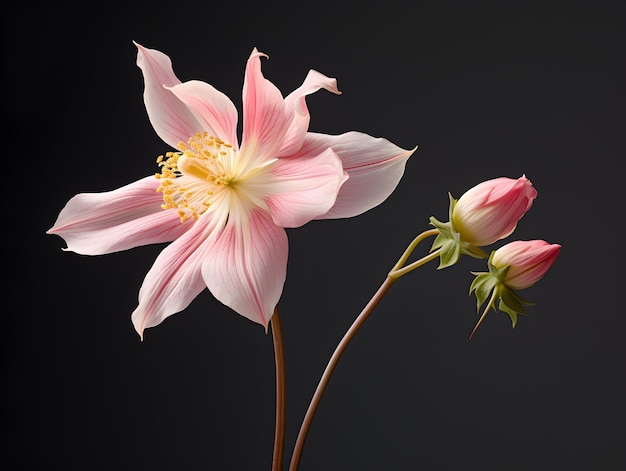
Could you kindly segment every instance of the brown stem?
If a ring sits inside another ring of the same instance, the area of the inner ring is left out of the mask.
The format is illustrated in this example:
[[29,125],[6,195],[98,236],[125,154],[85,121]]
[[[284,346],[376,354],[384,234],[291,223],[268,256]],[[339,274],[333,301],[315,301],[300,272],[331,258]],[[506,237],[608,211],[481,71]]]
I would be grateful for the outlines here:
[[272,330],[275,354],[276,382],[276,408],[275,431],[272,471],[282,471],[284,450],[285,434],[285,415],[286,408],[285,393],[286,389],[283,333],[278,309],[276,307],[270,322]]
[[320,401],[336,365],[347,346],[373,310],[395,281],[405,274],[439,256],[440,250],[437,250],[406,267],[403,267],[413,251],[421,241],[428,237],[440,234],[436,228],[421,233],[411,242],[377,291],[355,320],[337,346],[319,382],[302,423],[295,445],[289,467],[289,471],[297,471],[307,434]]
[[389,277],[388,276],[378,290],[353,323],[336,348],[323,374],[312,399],[301,426],[294,448],[290,464],[289,471],[296,471],[298,468],[305,440],[313,419],[314,415],[334,369],[340,357],[358,330],[391,286],[397,280]]

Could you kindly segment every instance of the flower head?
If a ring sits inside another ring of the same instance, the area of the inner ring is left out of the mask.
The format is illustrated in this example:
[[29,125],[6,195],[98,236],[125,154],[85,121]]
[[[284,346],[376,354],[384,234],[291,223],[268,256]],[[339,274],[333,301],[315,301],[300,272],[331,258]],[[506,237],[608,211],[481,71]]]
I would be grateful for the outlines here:
[[476,246],[486,246],[505,238],[513,232],[522,216],[529,210],[537,194],[532,184],[524,175],[523,176],[517,179],[503,177],[485,181],[470,189],[459,198],[452,212],[452,223],[462,240]]
[[555,261],[562,247],[558,244],[550,244],[542,240],[531,240],[529,241],[515,241],[507,244],[492,252],[488,262],[489,272],[475,273],[476,277],[470,287],[470,293],[474,292],[477,300],[477,310],[489,298],[488,303],[472,334],[474,334],[486,315],[490,308],[496,309],[494,304],[499,301],[498,308],[509,315],[514,328],[517,322],[518,314],[525,314],[524,307],[532,304],[519,296],[515,291],[528,288],[540,280]]
[[509,288],[516,290],[520,290],[528,288],[533,285],[541,279],[555,261],[560,251],[561,246],[558,244],[551,244],[542,240],[537,240],[521,241],[522,240],[509,243],[501,247],[494,252],[490,263],[497,269],[501,269],[509,267],[501,282]]
[[457,200],[450,196],[449,222],[444,223],[431,216],[430,221],[441,232],[433,243],[432,250],[441,248],[441,268],[455,264],[463,253],[478,258],[486,258],[487,254],[480,248],[507,237],[514,231],[520,219],[530,208],[537,194],[531,182],[524,175],[517,179],[502,177],[482,182],[466,192]]
[[351,217],[364,212],[383,202],[397,186],[412,150],[404,150],[386,140],[355,132],[334,136],[308,132],[310,117],[304,97],[322,88],[339,95],[336,80],[311,69],[300,87],[285,97],[261,72],[261,57],[268,57],[254,48],[246,64],[243,91],[243,121],[241,141],[237,135],[238,112],[230,99],[207,83],[195,80],[182,83],[174,74],[169,56],[137,44],[137,62],[145,79],[144,100],[148,116],[158,136],[173,149],[158,157],[159,172],[111,192],[78,194],[69,200],[48,233],[60,235],[67,242],[67,250],[89,255],[105,254],[153,243],[172,242],[161,253],[148,273],[139,292],[139,303],[132,315],[134,326],[142,338],[144,329],[157,325],[167,317],[182,310],[207,286],[216,298],[242,315],[266,328],[282,292],[286,274],[288,246],[285,228],[299,227],[314,219]]

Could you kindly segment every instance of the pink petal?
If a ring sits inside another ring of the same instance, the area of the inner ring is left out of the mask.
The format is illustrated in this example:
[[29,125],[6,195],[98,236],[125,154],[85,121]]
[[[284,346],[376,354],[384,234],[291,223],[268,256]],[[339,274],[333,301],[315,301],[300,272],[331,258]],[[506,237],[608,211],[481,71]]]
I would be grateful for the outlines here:
[[169,90],[164,87],[171,87],[180,83],[173,71],[171,61],[168,56],[156,50],[147,48],[135,43],[138,49],[137,64],[143,73],[145,85],[144,94],[144,101],[150,122],[160,138],[172,147],[176,148],[179,141],[185,142],[196,133],[204,130],[203,120],[192,111]]
[[404,173],[406,162],[416,149],[408,150],[403,149],[383,138],[375,138],[366,134],[354,131],[338,135],[328,135],[309,132],[299,153],[301,156],[316,155],[325,148],[330,147],[342,161],[344,170],[348,173],[349,179],[342,185],[336,202],[329,212],[317,219],[329,219],[353,217],[377,206],[387,199],[397,186]]
[[156,191],[159,181],[153,175],[110,192],[79,194],[70,199],[59,215],[53,227],[46,232],[50,234],[56,234],[63,238],[68,245],[67,250],[86,255],[97,255],[115,252],[145,245],[172,241],[180,236],[192,226],[188,223],[182,224],[176,211],[161,209],[162,195]]
[[274,181],[261,191],[271,195],[265,199],[271,211],[272,218],[275,224],[281,227],[298,227],[321,215],[326,214],[335,203],[339,189],[349,176],[343,170],[341,162],[332,149],[328,148],[319,155],[312,157],[307,156],[288,159],[281,159],[271,172]]
[[145,278],[139,293],[139,304],[131,316],[134,327],[142,339],[144,330],[159,324],[168,317],[186,308],[197,295],[206,287],[201,274],[201,265],[206,258],[208,250],[212,242],[215,226],[218,221],[211,219],[210,214],[205,214],[193,225],[191,229],[163,250],[157,258]]
[[310,70],[301,86],[295,90],[285,98],[285,109],[287,114],[291,120],[291,125],[284,138],[283,144],[277,153],[276,157],[288,156],[298,151],[302,145],[308,129],[310,118],[309,112],[305,100],[306,96],[314,93],[323,88],[338,95],[342,93],[337,89],[337,82],[335,78],[330,78],[314,70]]
[[262,75],[260,57],[266,55],[259,52],[255,48],[247,62],[243,90],[243,131],[240,157],[243,164],[252,169],[261,160],[274,157],[283,140],[290,123],[290,119],[285,112],[285,106],[282,95],[278,89]]
[[198,113],[205,120],[204,130],[211,135],[219,138],[236,149],[238,148],[237,133],[237,120],[238,116],[235,106],[227,96],[217,90],[212,86],[204,82],[193,80],[169,88],[180,100]]
[[266,330],[270,319],[281,295],[286,276],[288,248],[287,236],[285,230],[275,225],[268,214],[259,210],[251,210],[249,214],[243,216],[243,210],[231,211],[228,223],[211,248],[202,268],[202,273],[207,286],[217,299],[243,316],[264,326]]

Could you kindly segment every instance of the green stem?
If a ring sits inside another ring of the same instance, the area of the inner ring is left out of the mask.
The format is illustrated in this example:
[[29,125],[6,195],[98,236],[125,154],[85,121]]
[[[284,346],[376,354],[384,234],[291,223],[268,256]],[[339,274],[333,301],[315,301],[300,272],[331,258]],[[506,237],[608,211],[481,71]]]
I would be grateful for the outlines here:
[[394,266],[390,272],[394,272],[402,267],[406,262],[411,254],[420,242],[426,238],[435,235],[439,234],[439,229],[432,229],[423,232],[414,238],[398,261]]
[[396,279],[400,277],[426,263],[436,258],[440,255],[441,249],[438,249],[407,266],[400,269],[392,270],[389,274],[390,277]]
[[494,307],[495,300],[499,297],[499,291],[498,287],[494,287],[493,291],[489,301],[484,311],[479,320],[475,326],[469,337],[470,341],[478,328],[482,323],[488,312],[490,308]]
[[435,235],[440,232],[436,229],[425,231],[416,237],[409,245],[377,291],[352,324],[337,346],[324,371],[306,413],[297,437],[289,467],[289,471],[297,471],[299,464],[304,444],[314,416],[332,374],[341,356],[356,333],[392,285],[402,275],[435,258],[439,255],[440,249],[434,252],[404,268],[401,268],[418,244],[427,237]]
[[285,372],[285,361],[282,327],[278,309],[276,307],[270,322],[272,331],[275,355],[276,381],[276,408],[275,431],[272,471],[282,471],[283,463],[285,435],[285,424],[286,408],[285,393],[286,389]]

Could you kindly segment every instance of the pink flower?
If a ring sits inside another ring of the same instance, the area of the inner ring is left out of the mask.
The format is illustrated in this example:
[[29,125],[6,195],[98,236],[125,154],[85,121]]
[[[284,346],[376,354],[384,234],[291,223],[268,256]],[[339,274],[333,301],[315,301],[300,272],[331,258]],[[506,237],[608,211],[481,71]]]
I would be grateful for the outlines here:
[[89,255],[105,254],[148,244],[171,242],[161,253],[148,273],[139,292],[139,303],[132,315],[134,325],[141,338],[145,329],[157,325],[169,316],[184,309],[206,286],[216,298],[242,315],[266,327],[281,295],[286,275],[288,244],[285,229],[300,226],[314,219],[351,217],[367,211],[384,201],[396,187],[403,174],[406,161],[414,150],[404,150],[384,139],[356,132],[333,136],[307,132],[310,118],[304,97],[322,88],[337,94],[336,80],[311,70],[300,87],[284,98],[278,89],[262,75],[260,58],[266,56],[254,49],[247,62],[243,90],[243,125],[240,145],[237,136],[238,113],[230,99],[207,83],[193,80],[183,83],[174,74],[169,56],[138,45],[137,63],[143,73],[145,83],[144,100],[150,121],[159,137],[176,150],[159,157],[160,172],[110,192],[80,194],[71,198],[48,233],[60,235],[67,242],[67,250]]
[[491,261],[492,265],[499,269],[510,266],[502,282],[503,284],[512,289],[521,290],[530,287],[542,278],[554,262],[559,254],[561,246],[557,244],[550,244],[542,240],[532,240],[528,241],[515,241],[501,247],[494,252]]
[[459,233],[461,240],[475,246],[487,246],[510,235],[516,227],[518,222],[530,208],[537,193],[532,184],[526,177],[522,176],[517,180],[505,177],[497,178],[483,182],[472,188],[462,195],[456,203],[453,209],[451,218],[455,231]]

